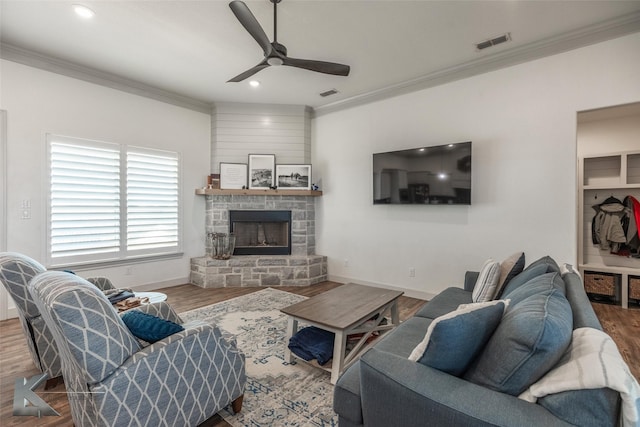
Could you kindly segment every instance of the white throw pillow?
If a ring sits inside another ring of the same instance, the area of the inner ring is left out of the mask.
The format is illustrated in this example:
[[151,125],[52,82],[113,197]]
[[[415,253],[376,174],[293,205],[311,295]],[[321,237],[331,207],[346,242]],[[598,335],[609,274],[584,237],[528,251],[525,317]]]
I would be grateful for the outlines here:
[[472,302],[483,302],[492,300],[497,292],[497,285],[501,274],[500,263],[497,262],[490,258],[483,265],[481,269],[472,293]]

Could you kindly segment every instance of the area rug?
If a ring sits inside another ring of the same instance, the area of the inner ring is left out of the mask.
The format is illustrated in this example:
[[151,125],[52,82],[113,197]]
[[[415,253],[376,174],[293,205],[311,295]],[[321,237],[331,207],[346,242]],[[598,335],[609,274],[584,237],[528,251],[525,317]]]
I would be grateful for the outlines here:
[[247,380],[242,411],[238,414],[232,414],[230,410],[224,410],[219,413],[230,425],[251,427],[284,426],[307,427],[317,426],[326,427],[338,425],[338,416],[332,411],[333,390],[329,373],[302,362],[290,364],[284,361],[284,354],[287,317],[278,310],[307,298],[305,297],[271,288],[267,288],[250,294],[179,314],[184,321],[203,320],[216,323],[221,329],[235,336],[238,346],[246,356],[246,368]]

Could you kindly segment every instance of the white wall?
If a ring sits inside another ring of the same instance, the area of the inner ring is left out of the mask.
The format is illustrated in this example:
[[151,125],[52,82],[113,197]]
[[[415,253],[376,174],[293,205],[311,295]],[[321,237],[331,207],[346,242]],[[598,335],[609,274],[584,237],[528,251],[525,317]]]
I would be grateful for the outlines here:
[[[394,98],[317,117],[313,122],[312,156],[316,178],[325,194],[317,200],[316,220],[317,252],[328,256],[330,279],[404,288],[410,295],[429,296],[449,286],[461,286],[465,270],[478,270],[486,258],[502,259],[519,250],[525,251],[528,263],[547,254],[562,262],[576,263],[576,113],[581,111],[640,100],[640,33],[607,42]],[[473,140],[472,206],[372,206],[372,153],[396,149]],[[409,268],[415,268],[415,278],[409,278]]]
[[[183,108],[3,60],[2,64],[0,109],[7,110],[7,195],[8,215],[7,250],[24,253],[42,262],[45,258],[46,203],[45,172],[46,153],[45,134],[49,133],[181,152],[183,168],[182,192],[184,251],[182,258],[115,267],[89,270],[74,268],[81,276],[104,275],[112,279],[116,286],[144,289],[188,282],[190,257],[201,256],[204,252],[204,197],[194,195],[194,190],[205,184],[210,165],[210,115]],[[23,199],[31,200],[32,216],[30,220],[20,219],[20,206]]]

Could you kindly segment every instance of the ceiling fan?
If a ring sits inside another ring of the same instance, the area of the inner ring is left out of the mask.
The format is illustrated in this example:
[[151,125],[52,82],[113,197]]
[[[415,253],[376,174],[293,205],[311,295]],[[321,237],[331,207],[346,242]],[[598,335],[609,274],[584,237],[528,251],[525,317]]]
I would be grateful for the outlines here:
[[295,67],[332,75],[348,76],[351,68],[347,65],[321,61],[291,58],[287,56],[287,50],[285,46],[277,42],[277,4],[282,0],[270,0],[274,6],[274,39],[271,43],[255,17],[243,1],[235,0],[228,4],[234,14],[243,26],[257,42],[263,50],[264,54],[264,58],[259,64],[231,79],[227,82],[239,82],[270,66],[277,66],[282,65]]

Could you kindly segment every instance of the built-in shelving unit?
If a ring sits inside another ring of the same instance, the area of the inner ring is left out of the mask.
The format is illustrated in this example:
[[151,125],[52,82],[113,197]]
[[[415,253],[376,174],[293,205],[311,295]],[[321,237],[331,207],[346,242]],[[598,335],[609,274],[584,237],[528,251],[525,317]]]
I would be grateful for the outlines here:
[[[612,196],[622,201],[630,194],[640,201],[640,152],[621,152],[594,156],[586,156],[579,159],[579,187],[578,191],[579,203],[578,222],[579,226],[578,241],[578,255],[579,269],[583,275],[587,274],[598,275],[602,274],[603,281],[610,277],[616,288],[615,293],[611,300],[625,308],[630,306],[629,288],[630,278],[635,278],[640,275],[640,259],[612,254],[608,251],[602,250],[592,242],[592,221],[596,213],[592,206],[600,204]],[[632,305],[636,305],[636,300],[632,299]]]
[[266,195],[277,196],[301,196],[318,197],[323,195],[322,191],[318,190],[282,190],[278,189],[274,190],[268,189],[269,190],[247,189],[205,189],[195,189],[195,195],[214,196],[234,195],[255,196],[262,196]]

